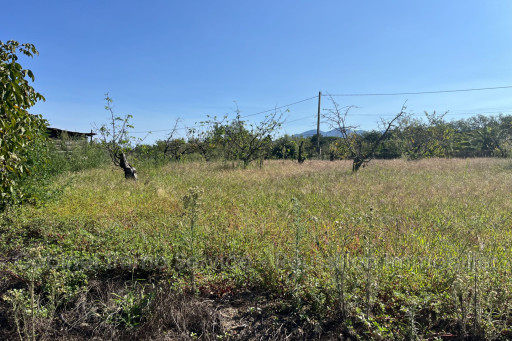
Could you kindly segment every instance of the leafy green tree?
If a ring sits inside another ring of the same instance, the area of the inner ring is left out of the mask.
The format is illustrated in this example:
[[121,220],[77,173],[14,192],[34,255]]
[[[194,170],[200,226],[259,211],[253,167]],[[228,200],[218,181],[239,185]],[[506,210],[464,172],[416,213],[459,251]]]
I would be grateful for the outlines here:
[[164,154],[165,157],[171,157],[175,161],[180,161],[182,157],[191,151],[190,147],[187,143],[184,138],[176,138],[165,141]]
[[399,127],[394,135],[395,140],[401,146],[402,155],[412,160],[417,159],[435,157],[448,157],[453,155],[454,151],[455,135],[455,131],[452,126],[444,121],[444,117],[446,113],[438,115],[435,111],[431,114],[424,112],[427,121],[419,119],[415,119],[409,116],[403,117],[399,123]]
[[317,150],[318,137],[316,133],[307,139],[309,140],[306,144],[305,149],[309,156],[313,158],[324,158],[322,157],[328,150],[330,155],[331,145],[335,144],[339,138],[334,136],[326,136],[320,135],[319,143],[320,147],[320,155]]
[[7,43],[0,41],[0,191],[0,208],[4,208],[10,202],[23,199],[24,193],[19,188],[19,182],[22,177],[29,175],[36,170],[36,166],[44,161],[45,155],[38,155],[37,163],[29,159],[29,150],[46,138],[46,121],[40,116],[31,115],[28,111],[39,99],[44,101],[44,97],[29,84],[29,80],[34,81],[34,76],[31,70],[24,69],[18,61],[18,52],[30,58],[39,53],[33,44],[21,44],[10,39]]
[[240,112],[237,109],[237,116],[230,124],[224,126],[224,139],[226,142],[228,150],[232,159],[243,161],[243,167],[247,168],[250,162],[264,158],[269,153],[272,146],[272,137],[282,125],[282,114],[274,113],[265,117],[265,119],[259,123],[249,124],[241,120]]
[[295,140],[293,140],[290,136],[286,135],[274,141],[272,148],[272,157],[279,159],[297,159],[298,151],[298,146]]
[[479,115],[468,119],[468,122],[472,129],[473,144],[478,145],[482,156],[495,156],[506,157],[508,153],[508,149],[512,136],[511,127],[512,129],[510,118],[507,119],[506,116],[500,115],[499,117]]
[[489,116],[479,115],[471,117],[467,119],[455,121],[450,123],[450,127],[453,132],[452,145],[452,155],[460,157],[507,157],[510,153],[512,146],[512,116],[504,115],[501,114],[497,116]]

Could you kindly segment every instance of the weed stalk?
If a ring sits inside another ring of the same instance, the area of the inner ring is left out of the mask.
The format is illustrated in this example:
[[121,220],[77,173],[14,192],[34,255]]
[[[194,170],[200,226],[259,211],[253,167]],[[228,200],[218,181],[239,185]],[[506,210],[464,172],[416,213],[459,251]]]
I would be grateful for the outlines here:
[[195,294],[197,291],[195,279],[197,255],[196,245],[197,243],[197,229],[196,224],[201,204],[201,197],[203,192],[200,188],[196,186],[189,189],[187,194],[183,199],[185,208],[188,216],[190,220],[189,222],[188,255],[190,258],[190,283],[192,292]]

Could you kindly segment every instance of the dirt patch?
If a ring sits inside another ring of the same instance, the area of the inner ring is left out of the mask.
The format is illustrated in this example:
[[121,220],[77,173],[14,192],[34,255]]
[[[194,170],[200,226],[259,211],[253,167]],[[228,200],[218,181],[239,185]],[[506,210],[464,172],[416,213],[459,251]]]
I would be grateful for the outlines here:
[[[127,284],[119,281],[91,281],[88,289],[71,303],[59,308],[51,318],[34,320],[38,340],[151,340],[155,341],[178,340],[282,340],[343,339],[333,323],[314,323],[298,316],[282,299],[274,298],[263,292],[246,291],[226,294],[221,297],[215,296],[202,296],[174,293],[169,289],[160,287],[151,292],[145,291],[152,301],[144,307],[139,301],[140,310],[116,306],[120,302],[115,298],[128,297]],[[11,307],[6,301],[0,299],[0,339],[11,340],[19,338]],[[24,286],[13,279],[7,281],[4,276],[1,286],[0,297],[10,288]]]

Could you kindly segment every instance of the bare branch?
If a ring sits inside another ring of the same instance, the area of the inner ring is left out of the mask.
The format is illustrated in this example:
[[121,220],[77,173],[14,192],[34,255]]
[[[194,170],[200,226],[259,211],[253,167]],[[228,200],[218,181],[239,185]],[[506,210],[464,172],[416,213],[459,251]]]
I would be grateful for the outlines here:
[[354,147],[355,147],[350,135],[359,127],[357,126],[351,126],[347,125],[347,117],[351,109],[357,108],[358,107],[353,105],[342,107],[335,101],[333,97],[329,93],[329,97],[333,106],[333,108],[327,110],[328,113],[321,116],[326,119],[331,128],[337,130],[341,135],[344,144],[350,152],[350,153],[355,154],[357,153]]
[[378,140],[374,143],[370,152],[368,156],[369,157],[373,158],[373,156],[378,146],[388,137],[389,133],[392,129],[396,128],[396,124],[398,120],[406,115],[406,111],[407,107],[406,108],[407,99],[403,104],[401,110],[392,120],[387,122],[383,121],[383,122],[386,127],[385,131],[382,133]]
[[356,108],[353,105],[344,107],[340,107],[338,103],[336,103],[331,95],[329,95],[333,108],[327,110],[328,114],[323,115],[331,127],[339,131],[344,145],[350,153],[350,156],[353,160],[353,172],[358,171],[361,166],[365,166],[370,160],[372,160],[377,149],[384,141],[388,137],[390,132],[396,127],[396,123],[404,116],[406,115],[406,101],[402,106],[401,110],[391,121],[383,121],[384,130],[377,139],[370,144],[366,141],[366,146],[363,145],[365,142],[355,131],[359,126],[351,126],[347,124],[347,118],[348,114],[352,108]]
[[178,117],[175,121],[174,125],[166,140],[165,141],[164,156],[167,155],[168,150],[169,152],[170,145],[172,140],[175,139],[175,135],[178,129],[178,125],[182,122],[181,118]]

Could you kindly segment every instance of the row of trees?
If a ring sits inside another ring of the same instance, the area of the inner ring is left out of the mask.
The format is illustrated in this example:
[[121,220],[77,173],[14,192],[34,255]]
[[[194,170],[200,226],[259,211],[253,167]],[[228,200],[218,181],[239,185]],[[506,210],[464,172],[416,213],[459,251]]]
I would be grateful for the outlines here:
[[508,157],[512,149],[512,116],[508,115],[489,116],[479,115],[466,119],[449,122],[444,121],[444,116],[435,113],[430,114],[425,112],[425,120],[408,118],[401,124],[395,134],[398,150],[411,159],[433,157]]
[[245,169],[251,162],[268,158],[277,140],[277,134],[282,124],[283,113],[277,111],[267,116],[260,123],[248,123],[242,120],[238,109],[235,118],[228,122],[227,115],[220,119],[208,116],[206,121],[200,122],[198,127],[189,129],[187,138],[176,138],[179,120],[177,120],[169,136],[164,140],[159,140],[152,146],[142,145],[135,148],[136,153],[159,159],[179,161],[186,155],[195,154],[207,161],[222,159],[241,163]]
[[435,157],[507,157],[511,155],[512,149],[512,116],[508,115],[487,116],[479,115],[464,119],[448,122],[444,118],[446,114],[429,113],[425,111],[424,118],[416,118],[409,115],[402,115],[394,122],[394,126],[379,143],[375,144],[384,134],[380,131],[371,131],[360,134],[350,134],[347,138],[343,139],[343,143],[336,141],[329,146],[329,152],[332,159],[352,158],[356,153],[350,149],[350,145],[354,145],[363,150],[363,154],[369,154],[377,158],[394,158],[401,157],[411,160]]
[[179,161],[189,155],[194,154],[207,161],[216,160],[226,160],[239,161],[245,168],[252,161],[264,159],[285,159],[298,160],[300,150],[302,158],[323,158],[332,160],[349,159],[354,161],[354,172],[373,158],[389,159],[402,157],[411,160],[435,157],[508,157],[512,150],[512,116],[501,115],[493,116],[480,115],[455,121],[447,122],[444,114],[424,112],[424,117],[415,117],[406,113],[405,105],[393,119],[382,124],[383,129],[356,133],[356,127],[347,124],[350,108],[335,108],[325,117],[340,133],[341,137],[320,137],[321,155],[316,150],[317,136],[305,137],[284,135],[280,137],[276,134],[280,125],[280,116],[273,115],[259,124],[248,125],[237,115],[235,119],[229,122],[212,118],[202,123],[200,128],[190,129],[187,138],[176,138],[177,124],[167,139],[158,141],[152,146],[142,145],[134,149],[137,154],[157,159]]

